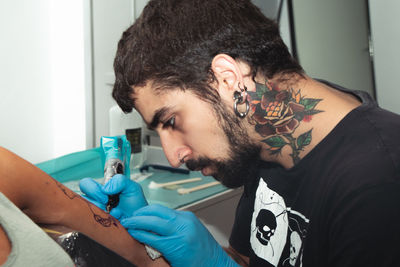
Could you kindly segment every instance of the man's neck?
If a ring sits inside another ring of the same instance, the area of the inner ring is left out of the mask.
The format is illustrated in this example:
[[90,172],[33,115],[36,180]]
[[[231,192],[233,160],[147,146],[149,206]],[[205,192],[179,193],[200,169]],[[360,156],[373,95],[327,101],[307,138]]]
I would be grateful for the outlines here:
[[273,80],[270,80],[264,83],[256,83],[255,86],[249,93],[250,106],[252,111],[249,115],[249,119],[253,134],[262,145],[261,158],[266,161],[276,162],[288,169],[299,163],[301,159],[311,151],[349,112],[361,103],[353,96],[336,90],[326,85],[307,77],[304,78],[297,78],[292,82],[288,81],[279,83]]

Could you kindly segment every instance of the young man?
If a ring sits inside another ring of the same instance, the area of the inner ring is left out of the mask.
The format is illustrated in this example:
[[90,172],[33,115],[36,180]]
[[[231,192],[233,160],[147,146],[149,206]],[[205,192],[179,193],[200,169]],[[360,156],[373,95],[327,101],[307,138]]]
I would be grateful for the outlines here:
[[[162,257],[154,261],[149,258],[145,251],[144,247],[130,236],[117,220],[70,190],[33,165],[0,146],[0,266],[73,266],[77,265],[82,266],[82,260],[72,261],[68,254],[41,229],[35,224],[45,224],[48,228],[69,229],[82,233],[123,257],[128,261],[138,266],[168,266]],[[102,257],[103,255],[91,254],[90,257]]]
[[[400,259],[396,256],[400,239],[400,117],[378,107],[372,98],[362,91],[351,91],[331,83],[310,78],[291,56],[280,37],[277,25],[263,16],[259,10],[247,0],[153,0],[148,3],[140,17],[121,37],[114,65],[116,80],[112,95],[124,111],[138,110],[149,127],[157,131],[170,164],[175,167],[185,163],[188,168],[213,176],[230,188],[244,186],[244,193],[238,206],[228,252],[243,266],[400,266]],[[154,204],[137,209],[117,209],[120,221],[136,239],[159,250],[173,266],[237,266],[191,213],[175,211]],[[86,189],[94,184],[88,180],[81,186],[88,196],[104,204],[107,198],[104,192],[111,194],[121,191],[121,199],[142,201],[143,195],[126,195],[133,182],[112,178],[113,190]]]

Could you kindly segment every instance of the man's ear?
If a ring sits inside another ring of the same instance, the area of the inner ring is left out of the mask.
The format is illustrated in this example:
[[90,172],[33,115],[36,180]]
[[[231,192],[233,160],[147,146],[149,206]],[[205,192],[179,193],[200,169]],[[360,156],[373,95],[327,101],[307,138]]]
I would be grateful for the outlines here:
[[217,79],[218,83],[218,89],[220,94],[222,95],[224,94],[223,90],[227,91],[230,97],[233,91],[237,90],[238,83],[243,84],[243,76],[238,64],[237,61],[228,55],[224,54],[218,54],[213,58],[211,66],[213,72]]

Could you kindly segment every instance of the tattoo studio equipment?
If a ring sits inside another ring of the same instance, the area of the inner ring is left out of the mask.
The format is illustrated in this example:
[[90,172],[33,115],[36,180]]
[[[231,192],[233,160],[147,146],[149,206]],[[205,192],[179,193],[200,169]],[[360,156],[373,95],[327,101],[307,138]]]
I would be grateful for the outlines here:
[[[214,207],[218,205],[222,205],[233,198],[239,198],[241,194],[239,191],[233,191],[219,184],[196,191],[192,191],[188,194],[181,194],[177,191],[178,187],[182,189],[191,189],[201,185],[210,183],[215,181],[212,177],[204,176],[198,172],[191,172],[183,166],[179,168],[174,168],[170,167],[161,147],[148,145],[147,156],[141,167],[136,167],[142,159],[135,157],[135,153],[132,154],[134,163],[130,161],[128,166],[121,157],[120,159],[123,164],[124,170],[130,169],[130,179],[135,181],[137,174],[151,174],[148,178],[138,182],[143,190],[144,196],[149,204],[160,204],[167,207],[179,210],[201,211],[207,216],[218,217],[218,221],[222,222],[218,229],[224,229],[226,222],[226,213],[215,214]],[[99,146],[94,148],[68,154],[37,164],[38,167],[50,175],[59,182],[78,194],[82,195],[79,185],[80,181],[89,176],[99,183],[104,183],[105,171],[105,162],[104,143],[103,147]],[[72,258],[76,258],[75,262],[80,261],[86,256],[88,257],[87,261],[91,261],[104,250],[105,255],[112,255],[105,257],[97,257],[102,259],[93,264],[87,264],[86,266],[94,266],[98,267],[107,266],[130,266],[121,264],[119,261],[120,256],[114,255],[104,247],[99,247],[96,242],[87,237],[80,234],[76,234],[64,239],[63,247],[69,251]],[[167,189],[165,184],[171,182],[182,181],[199,177],[201,180],[184,183],[180,182],[174,189],[170,188]],[[111,208],[114,204],[110,203],[111,213],[113,213],[121,206],[123,198],[121,193],[117,207]],[[221,242],[225,242],[225,237],[230,233],[218,231]],[[152,188],[148,188],[151,182],[155,185],[164,184],[164,187]],[[118,141],[112,138],[112,142],[118,147]],[[117,164],[115,172],[118,172],[121,167]],[[84,264],[76,266],[85,266]]]
[[[131,154],[131,148],[130,143],[127,139],[125,135],[120,136],[106,137],[101,137],[101,146],[103,150],[104,154],[104,184],[106,184],[114,175],[119,174],[123,174],[127,177],[130,177],[130,168],[129,166]],[[119,201],[119,194],[115,194],[110,196],[106,206],[106,211],[109,212],[118,205]],[[149,246],[145,245],[146,251],[147,253],[153,260],[160,257],[161,255],[160,253]]]
[[188,194],[192,192],[193,192],[207,188],[218,185],[222,184],[218,181],[216,181],[208,183],[193,187],[189,188],[180,188],[176,191],[180,194]]
[[[116,174],[123,174],[130,178],[130,170],[129,166],[131,151],[131,147],[129,142],[123,134],[122,136],[106,137],[101,137],[101,146],[104,153],[104,158],[105,162],[104,167],[104,185]],[[106,211],[110,212],[112,208],[117,207],[119,200],[119,195],[117,194],[115,195],[111,195],[106,206]]]

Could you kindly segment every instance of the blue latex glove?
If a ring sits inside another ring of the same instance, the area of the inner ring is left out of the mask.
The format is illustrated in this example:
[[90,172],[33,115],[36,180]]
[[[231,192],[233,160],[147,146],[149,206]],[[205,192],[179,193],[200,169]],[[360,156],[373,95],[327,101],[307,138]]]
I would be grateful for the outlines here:
[[102,185],[90,178],[85,178],[80,181],[80,190],[85,194],[85,198],[100,208],[105,210],[108,199],[108,195],[111,195],[120,193],[118,205],[110,211],[110,214],[118,220],[132,216],[133,212],[142,207],[148,205],[143,193],[141,186],[137,183],[129,179],[124,175],[120,174],[116,174],[104,185]]
[[156,249],[162,253],[172,266],[178,267],[201,266],[209,267],[214,266],[240,266],[234,262],[212,236],[205,227],[192,212],[182,211],[178,211],[156,204],[144,207],[134,212],[132,217],[121,220],[121,223],[135,239]]
[[91,178],[85,178],[79,181],[79,183],[80,190],[81,190],[83,194],[82,197],[86,199],[94,204],[98,207],[103,210],[105,210],[107,201],[108,201],[108,197],[101,189],[102,185]]

